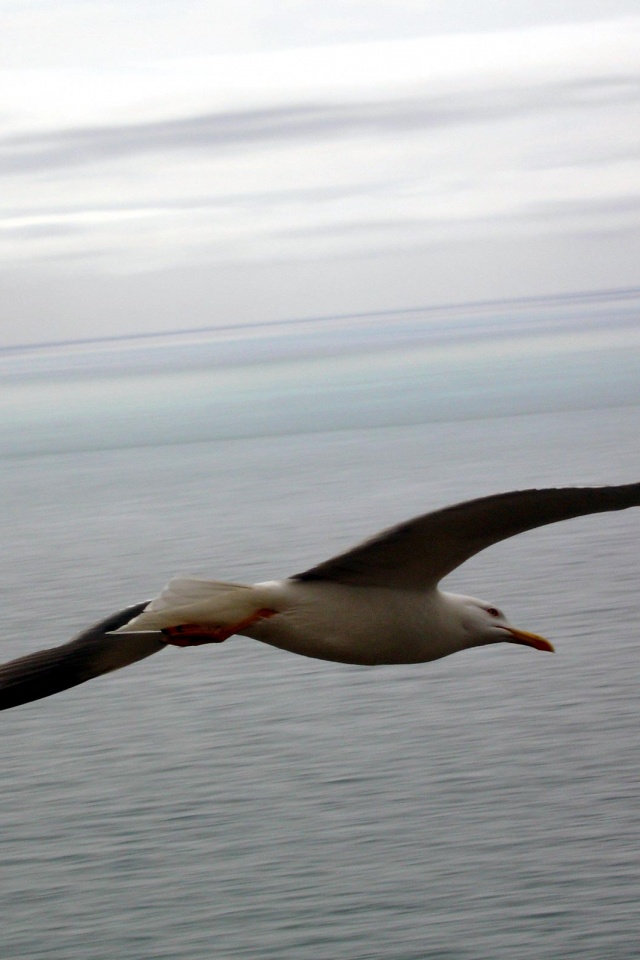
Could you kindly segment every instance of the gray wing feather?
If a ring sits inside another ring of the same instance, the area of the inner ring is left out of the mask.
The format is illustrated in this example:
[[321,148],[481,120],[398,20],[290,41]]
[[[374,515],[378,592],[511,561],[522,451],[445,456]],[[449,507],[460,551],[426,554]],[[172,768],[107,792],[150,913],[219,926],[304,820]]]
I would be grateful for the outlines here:
[[292,579],[301,581],[328,580],[345,584],[422,590],[434,587],[438,581],[468,559],[493,544],[539,526],[593,513],[618,510],[640,505],[640,483],[617,486],[573,488],[536,489],[499,494],[465,502],[420,516],[385,531],[344,553],[296,575]]
[[159,633],[137,633],[109,635],[109,632],[121,627],[144,610],[149,601],[145,601],[114,614],[80,633],[68,643],[25,656],[0,666],[0,711],[55,694],[105,673],[121,668],[167,648]]

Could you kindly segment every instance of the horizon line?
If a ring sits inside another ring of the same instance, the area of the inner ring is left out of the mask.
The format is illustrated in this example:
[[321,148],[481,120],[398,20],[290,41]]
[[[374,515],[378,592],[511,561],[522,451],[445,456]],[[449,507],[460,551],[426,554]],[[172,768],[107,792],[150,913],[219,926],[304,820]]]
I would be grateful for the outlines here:
[[512,304],[573,302],[615,299],[632,299],[640,296],[640,286],[634,286],[578,292],[530,295],[515,297],[449,302],[428,306],[420,306],[313,316],[275,320],[252,321],[244,323],[211,325],[158,331],[41,341],[0,346],[0,353],[25,352],[47,348],[93,345],[177,337],[187,335],[260,329],[268,327],[284,327],[300,324],[307,325],[320,324],[330,321],[382,317],[388,314],[434,313],[473,307],[487,307]]

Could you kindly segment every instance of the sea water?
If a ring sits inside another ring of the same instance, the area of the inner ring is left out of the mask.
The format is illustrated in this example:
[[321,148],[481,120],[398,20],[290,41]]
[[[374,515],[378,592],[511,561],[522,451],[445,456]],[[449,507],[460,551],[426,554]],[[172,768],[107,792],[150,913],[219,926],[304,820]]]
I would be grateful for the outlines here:
[[[238,637],[212,647],[165,651],[121,672],[2,714],[0,803],[0,898],[2,955],[33,960],[231,960],[510,960],[636,958],[640,820],[638,719],[640,510],[585,518],[538,530],[496,546],[453,573],[447,586],[497,603],[515,624],[550,637],[558,649],[554,657],[509,644],[474,650],[428,665],[361,668],[306,660]],[[154,593],[176,572],[249,582],[296,573],[391,523],[454,501],[502,490],[534,486],[627,482],[640,478],[637,302],[513,306],[511,327],[498,308],[441,317],[341,318],[310,329],[299,327],[15,351],[4,359],[1,501],[2,660],[64,640],[89,622]]]

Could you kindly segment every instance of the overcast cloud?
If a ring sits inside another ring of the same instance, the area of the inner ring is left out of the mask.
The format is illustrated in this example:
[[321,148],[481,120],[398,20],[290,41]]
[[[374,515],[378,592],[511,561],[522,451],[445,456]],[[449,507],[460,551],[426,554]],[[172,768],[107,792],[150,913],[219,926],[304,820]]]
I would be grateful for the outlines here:
[[640,17],[628,16],[635,3],[608,3],[606,20],[590,20],[603,5],[571,2],[492,4],[450,3],[263,3],[217,4],[63,2],[55,4],[8,2],[0,93],[0,289],[5,343],[239,322],[638,284],[640,244]]

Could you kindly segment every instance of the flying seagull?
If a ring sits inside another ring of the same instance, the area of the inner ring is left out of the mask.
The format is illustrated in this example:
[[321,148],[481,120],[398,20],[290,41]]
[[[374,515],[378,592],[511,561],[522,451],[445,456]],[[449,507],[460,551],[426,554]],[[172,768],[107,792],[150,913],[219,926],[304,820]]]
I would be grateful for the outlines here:
[[223,641],[236,633],[300,655],[350,664],[371,665],[427,662],[467,648],[506,641],[545,651],[554,651],[550,641],[512,626],[502,612],[491,603],[438,590],[440,580],[472,556],[495,543],[540,526],[593,513],[618,510],[640,505],[640,483],[619,486],[525,490],[479,498],[422,515],[385,531],[342,554],[289,578],[252,585],[182,578],[172,580],[156,599],[131,606],[91,627],[66,644],[26,656],[0,667],[0,710],[47,696],[154,654],[168,645],[192,646]]

